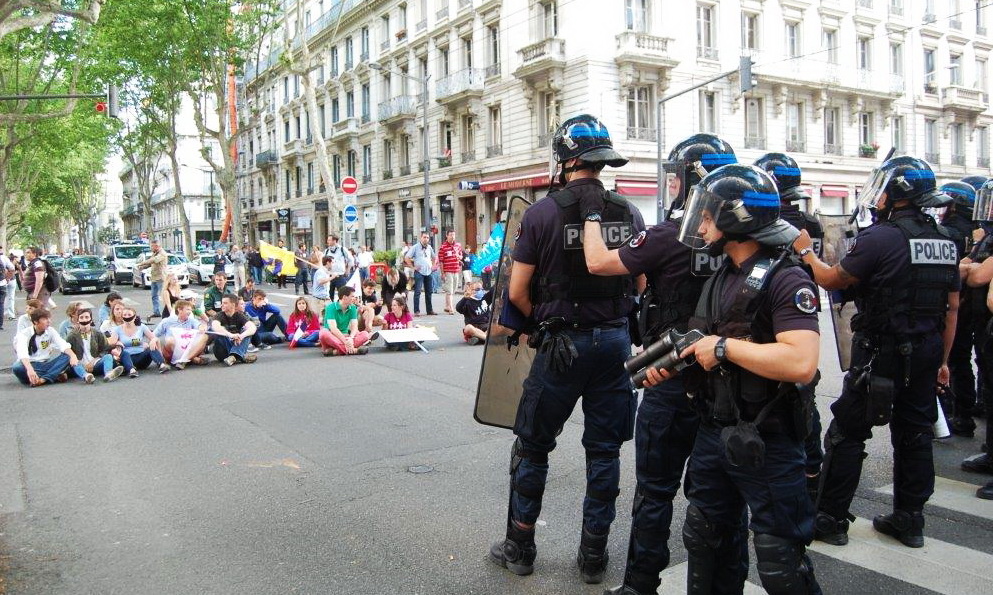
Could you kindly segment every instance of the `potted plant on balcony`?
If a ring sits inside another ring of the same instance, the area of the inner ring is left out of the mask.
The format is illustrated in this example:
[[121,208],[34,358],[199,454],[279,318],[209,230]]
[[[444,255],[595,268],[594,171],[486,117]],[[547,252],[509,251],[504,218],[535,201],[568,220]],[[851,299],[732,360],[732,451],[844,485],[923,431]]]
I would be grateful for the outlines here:
[[879,145],[876,141],[871,143],[865,144],[860,145],[859,149],[859,153],[860,157],[867,158],[875,158],[879,149]]

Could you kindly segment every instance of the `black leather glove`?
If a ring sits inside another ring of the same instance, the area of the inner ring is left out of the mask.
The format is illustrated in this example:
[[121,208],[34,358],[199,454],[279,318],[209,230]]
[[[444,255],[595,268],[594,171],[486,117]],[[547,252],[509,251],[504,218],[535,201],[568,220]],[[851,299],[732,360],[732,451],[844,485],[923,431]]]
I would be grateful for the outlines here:
[[592,214],[598,214],[602,213],[605,207],[605,202],[602,193],[598,192],[584,192],[579,201],[580,207],[580,214],[585,219]]
[[571,367],[574,359],[578,357],[578,351],[575,347],[573,342],[569,336],[562,332],[554,332],[547,335],[541,345],[540,349],[542,353],[546,354],[546,358],[545,363],[546,369],[559,373],[566,373]]

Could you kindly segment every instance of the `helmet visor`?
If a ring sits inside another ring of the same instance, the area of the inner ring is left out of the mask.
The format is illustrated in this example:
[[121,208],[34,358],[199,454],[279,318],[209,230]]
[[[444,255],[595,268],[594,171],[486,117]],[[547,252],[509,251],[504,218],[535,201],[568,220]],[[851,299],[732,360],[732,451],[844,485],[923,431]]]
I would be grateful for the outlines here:
[[976,201],[973,208],[973,220],[979,222],[993,222],[993,184],[986,182],[977,193]]
[[549,143],[549,183],[550,187],[555,187],[558,182],[557,178],[558,170],[558,162],[556,153],[554,147],[554,143]]
[[659,206],[661,211],[666,212],[670,212],[676,210],[682,210],[684,207],[686,192],[685,168],[679,166],[678,164],[670,162],[663,162],[662,198],[662,202]]
[[884,193],[891,176],[891,171],[883,171],[878,168],[871,172],[864,187],[859,197],[859,204],[864,207],[870,209],[876,209],[881,198]]
[[693,187],[686,202],[677,239],[685,245],[693,249],[698,249],[706,247],[708,243],[700,232],[701,225],[707,219],[716,219],[723,200],[717,195],[704,190],[700,185]]

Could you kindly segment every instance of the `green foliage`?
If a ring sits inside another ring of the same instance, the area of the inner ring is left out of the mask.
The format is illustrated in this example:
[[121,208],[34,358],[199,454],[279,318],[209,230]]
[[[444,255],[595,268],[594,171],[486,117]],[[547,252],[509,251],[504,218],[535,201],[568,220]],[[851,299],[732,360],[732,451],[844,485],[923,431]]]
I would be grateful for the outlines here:
[[375,262],[383,262],[392,267],[395,263],[398,252],[397,250],[387,250],[385,251],[374,251],[373,256]]

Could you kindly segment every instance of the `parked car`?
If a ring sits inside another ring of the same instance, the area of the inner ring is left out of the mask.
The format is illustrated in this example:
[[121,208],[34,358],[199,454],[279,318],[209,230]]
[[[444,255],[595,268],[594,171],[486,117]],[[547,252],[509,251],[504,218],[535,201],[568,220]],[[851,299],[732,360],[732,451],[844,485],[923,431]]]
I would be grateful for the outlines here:
[[132,270],[136,260],[143,252],[148,252],[150,247],[146,244],[117,244],[112,246],[109,253],[106,258],[113,277],[114,284],[122,284],[126,282],[134,282]]
[[74,292],[96,292],[100,291],[107,292],[111,291],[112,275],[107,269],[105,260],[95,255],[81,255],[65,259],[59,275],[59,283],[61,294],[67,294]]
[[[199,254],[186,264],[189,275],[190,282],[199,284],[205,286],[211,284],[212,280],[215,262],[215,254],[205,253],[207,254]],[[227,283],[234,284],[233,264],[229,263],[225,263],[225,272],[227,276]]]
[[40,257],[50,263],[53,268],[56,272],[60,272],[62,270],[65,258],[56,254],[47,254]]
[[[187,260],[185,256],[174,254],[167,254],[168,258],[167,271],[177,277],[181,287],[185,287],[189,285],[189,275],[187,269]],[[151,252],[147,251],[138,256],[135,265],[132,283],[133,287],[141,287],[150,289],[151,285],[150,274],[150,269],[140,269],[136,268],[141,264],[150,256]]]

